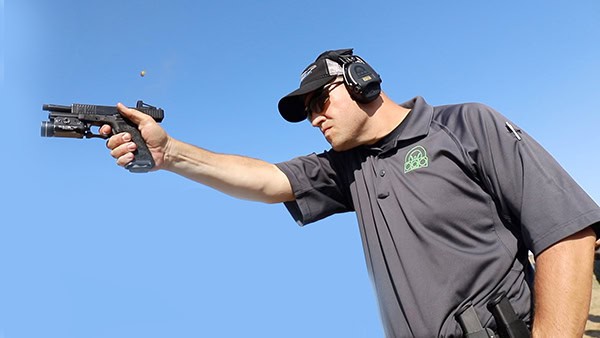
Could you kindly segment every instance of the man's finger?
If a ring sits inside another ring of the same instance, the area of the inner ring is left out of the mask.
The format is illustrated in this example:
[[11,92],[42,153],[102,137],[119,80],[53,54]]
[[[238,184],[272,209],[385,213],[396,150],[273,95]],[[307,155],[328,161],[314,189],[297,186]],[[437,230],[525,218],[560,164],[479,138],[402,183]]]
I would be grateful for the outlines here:
[[127,142],[131,142],[131,136],[130,134],[125,132],[126,133],[121,133],[117,135],[114,135],[107,140],[106,144],[107,148],[112,149],[113,149]]
[[99,133],[102,135],[107,135],[105,136],[111,135],[112,131],[112,128],[108,125],[104,125],[99,129]]

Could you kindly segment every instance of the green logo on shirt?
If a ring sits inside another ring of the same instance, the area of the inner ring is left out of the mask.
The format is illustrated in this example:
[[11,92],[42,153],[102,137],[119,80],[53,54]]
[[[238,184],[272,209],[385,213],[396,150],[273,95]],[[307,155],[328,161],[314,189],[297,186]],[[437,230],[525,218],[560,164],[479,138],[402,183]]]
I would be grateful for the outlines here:
[[428,167],[428,162],[429,162],[425,148],[421,146],[416,146],[410,150],[407,154],[405,158],[404,172],[407,173],[417,169]]

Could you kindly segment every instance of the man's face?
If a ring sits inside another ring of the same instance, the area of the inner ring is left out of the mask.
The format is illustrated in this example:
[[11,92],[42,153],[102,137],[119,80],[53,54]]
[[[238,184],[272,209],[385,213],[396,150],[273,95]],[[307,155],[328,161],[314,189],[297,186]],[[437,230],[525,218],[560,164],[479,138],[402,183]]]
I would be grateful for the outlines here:
[[308,119],[313,126],[320,129],[323,134],[334,150],[339,151],[347,150],[363,144],[361,137],[368,116],[350,96],[342,81],[335,81],[326,85],[320,90],[315,91],[306,97],[305,104],[309,110]]

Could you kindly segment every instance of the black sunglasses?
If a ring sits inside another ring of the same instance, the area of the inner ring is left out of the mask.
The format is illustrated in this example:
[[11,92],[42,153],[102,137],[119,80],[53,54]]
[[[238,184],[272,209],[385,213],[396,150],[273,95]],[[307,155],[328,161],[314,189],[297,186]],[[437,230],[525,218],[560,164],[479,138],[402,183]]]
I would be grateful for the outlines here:
[[329,93],[338,86],[344,82],[339,80],[338,82],[329,83],[324,86],[316,91],[314,93],[309,100],[305,108],[306,115],[310,118],[310,116],[312,113],[316,114],[321,113],[326,103],[329,99]]

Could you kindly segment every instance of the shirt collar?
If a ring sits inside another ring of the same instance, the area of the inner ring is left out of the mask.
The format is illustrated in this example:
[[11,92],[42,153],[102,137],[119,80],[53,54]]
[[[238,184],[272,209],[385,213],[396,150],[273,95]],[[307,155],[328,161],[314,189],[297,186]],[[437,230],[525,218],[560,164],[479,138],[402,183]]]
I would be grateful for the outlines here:
[[429,132],[431,123],[433,116],[433,107],[426,103],[426,102],[422,97],[418,96],[399,105],[411,110],[400,124],[395,129],[382,139],[373,145],[367,147],[370,149],[384,152],[396,147],[398,142],[426,136]]

